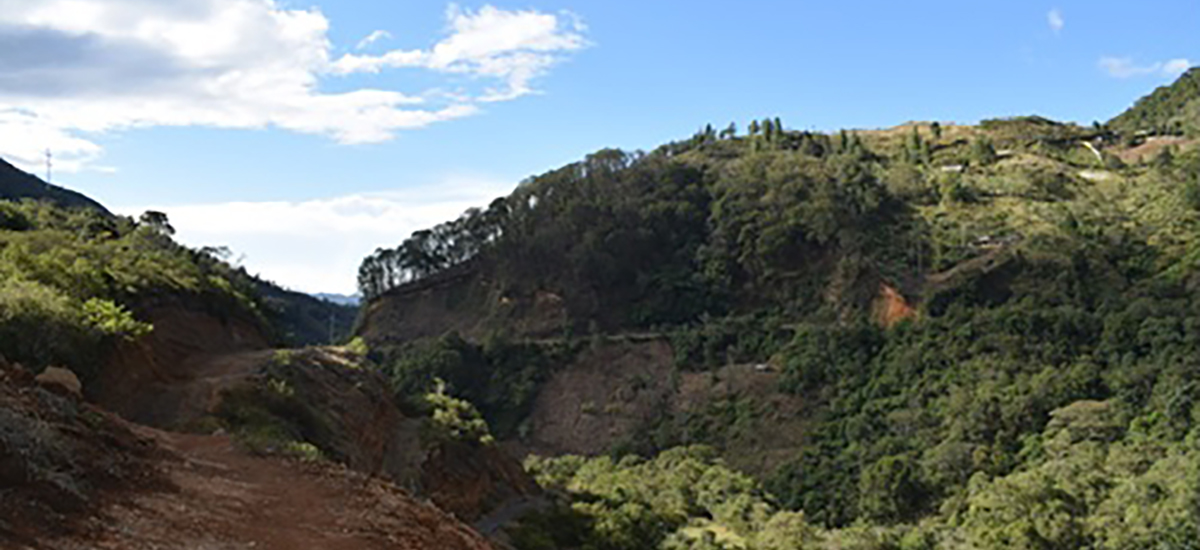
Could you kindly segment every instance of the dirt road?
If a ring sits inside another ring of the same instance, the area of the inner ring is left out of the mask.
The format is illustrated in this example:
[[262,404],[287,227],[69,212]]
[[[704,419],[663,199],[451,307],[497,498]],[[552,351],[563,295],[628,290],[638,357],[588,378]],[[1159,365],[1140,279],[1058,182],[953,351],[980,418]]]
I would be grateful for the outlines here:
[[359,550],[387,548],[405,550],[482,550],[492,548],[482,537],[458,521],[430,505],[419,502],[388,483],[327,464],[306,463],[278,458],[253,456],[237,448],[227,436],[182,435],[146,429],[146,433],[177,453],[181,459],[164,462],[169,478],[179,490],[150,492],[106,506],[76,537],[45,541],[43,549],[193,549],[202,550],[269,549],[287,550],[300,549]]

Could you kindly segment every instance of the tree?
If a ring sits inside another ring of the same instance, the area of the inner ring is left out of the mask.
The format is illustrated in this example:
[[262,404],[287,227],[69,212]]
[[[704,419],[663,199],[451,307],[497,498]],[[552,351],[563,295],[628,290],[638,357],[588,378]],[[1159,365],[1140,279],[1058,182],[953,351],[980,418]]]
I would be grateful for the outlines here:
[[737,126],[735,122],[731,122],[727,128],[722,131],[719,137],[722,139],[731,139],[737,136]]
[[906,456],[889,456],[878,461],[866,469],[860,479],[859,496],[860,513],[867,518],[879,522],[889,523],[918,516],[921,512],[928,493],[919,479],[918,470]]
[[942,127],[939,122],[934,121],[931,125],[931,130],[935,141],[940,141],[942,137],[943,133]]
[[138,218],[141,224],[150,228],[161,234],[170,236],[175,234],[175,230],[169,223],[168,217],[165,213],[157,211],[146,211]]
[[971,143],[971,162],[977,166],[988,166],[996,162],[997,158],[997,154],[991,140],[984,136],[980,136]]

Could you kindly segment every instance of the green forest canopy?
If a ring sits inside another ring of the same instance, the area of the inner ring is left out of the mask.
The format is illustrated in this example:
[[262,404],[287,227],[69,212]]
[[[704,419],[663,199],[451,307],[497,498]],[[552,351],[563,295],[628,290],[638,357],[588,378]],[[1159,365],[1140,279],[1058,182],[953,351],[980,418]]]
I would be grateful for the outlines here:
[[[914,125],[896,130],[825,135],[787,130],[774,119],[754,123],[748,136],[706,127],[693,137],[644,154],[606,150],[523,183],[513,194],[367,258],[359,275],[365,297],[376,298],[408,283],[455,269],[483,270],[505,288],[547,288],[563,296],[575,326],[618,332],[655,326],[673,335],[682,368],[707,370],[729,361],[769,360],[781,368],[780,389],[813,402],[805,446],[777,470],[740,478],[705,451],[683,449],[684,440],[660,428],[637,449],[644,458],[550,458],[530,464],[547,485],[567,494],[566,507],[531,518],[517,531],[523,548],[1147,548],[1189,548],[1200,536],[1197,442],[1200,438],[1200,306],[1194,294],[1200,279],[1200,156],[1194,145],[1129,165],[1120,160],[1124,128],[1086,128],[1025,116],[991,121],[977,127]],[[549,375],[535,366],[522,369],[488,357],[509,357],[492,342],[482,354],[453,339],[384,361],[407,393],[435,378],[455,379],[488,418],[513,427],[526,400],[500,401],[506,383],[525,392]],[[870,314],[881,283],[897,288],[918,309],[916,318],[883,327]],[[509,373],[478,388],[454,370],[468,364]],[[713,495],[696,486],[706,475],[741,480]],[[719,453],[738,452],[736,436],[705,440]]]

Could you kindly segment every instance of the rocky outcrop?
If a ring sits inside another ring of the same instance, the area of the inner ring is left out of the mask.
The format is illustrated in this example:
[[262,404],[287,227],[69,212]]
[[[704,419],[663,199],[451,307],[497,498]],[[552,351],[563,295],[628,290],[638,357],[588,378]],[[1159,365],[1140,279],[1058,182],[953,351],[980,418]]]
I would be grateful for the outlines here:
[[60,391],[64,391],[78,397],[82,397],[82,384],[74,372],[68,369],[56,367],[47,367],[44,371],[35,378],[38,383],[48,387],[56,388]]

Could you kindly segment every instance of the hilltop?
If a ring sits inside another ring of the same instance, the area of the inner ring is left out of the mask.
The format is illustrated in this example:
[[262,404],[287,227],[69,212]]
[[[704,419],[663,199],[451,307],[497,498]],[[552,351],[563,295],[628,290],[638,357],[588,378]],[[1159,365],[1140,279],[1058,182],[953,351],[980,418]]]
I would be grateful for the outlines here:
[[1154,134],[1184,134],[1194,136],[1200,133],[1200,66],[1189,70],[1171,85],[1161,87],[1149,95],[1139,100],[1133,107],[1109,121],[1108,126],[1116,131],[1128,134],[1139,132]]
[[23,171],[15,167],[6,161],[0,158],[0,200],[17,200],[26,199],[45,200],[49,201],[57,206],[71,208],[89,208],[105,214],[111,214],[104,207],[94,200],[80,193],[47,183],[39,178]]

